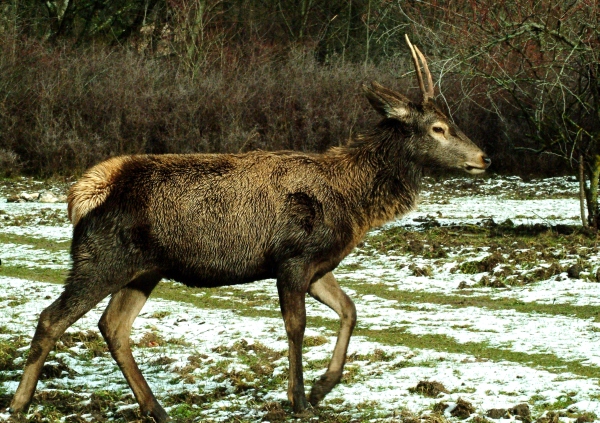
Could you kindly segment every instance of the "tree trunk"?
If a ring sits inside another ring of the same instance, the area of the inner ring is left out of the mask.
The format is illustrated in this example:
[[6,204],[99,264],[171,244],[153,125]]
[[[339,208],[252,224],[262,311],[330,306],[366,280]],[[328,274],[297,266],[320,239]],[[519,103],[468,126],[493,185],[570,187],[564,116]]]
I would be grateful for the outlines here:
[[600,154],[597,154],[594,158],[591,164],[589,196],[588,199],[588,217],[590,225],[596,230],[598,230],[600,223],[599,209],[598,198],[598,192],[600,176]]
[[198,53],[204,46],[204,24],[205,2],[204,0],[197,0],[190,3],[190,13],[193,15],[186,17],[191,20],[186,28],[189,32],[186,36],[188,37],[187,56],[190,63],[196,63],[198,60]]
[[590,182],[590,186],[585,188],[586,198],[588,213],[588,218],[589,226],[596,230],[600,227],[600,208],[598,202],[598,190],[600,181],[600,154],[598,154],[587,163],[587,175]]
[[583,155],[579,155],[579,192],[580,210],[580,214],[583,227],[587,227],[588,223],[585,210],[586,206],[585,177],[584,161]]

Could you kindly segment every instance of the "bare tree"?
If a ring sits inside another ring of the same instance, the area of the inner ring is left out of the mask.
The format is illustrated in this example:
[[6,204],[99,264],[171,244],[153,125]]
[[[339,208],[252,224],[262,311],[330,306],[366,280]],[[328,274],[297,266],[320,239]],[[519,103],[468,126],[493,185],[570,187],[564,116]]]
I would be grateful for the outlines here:
[[574,174],[580,179],[588,216],[583,220],[597,230],[600,225],[598,190],[600,171],[600,7],[596,0],[577,0],[566,2],[543,0],[510,1],[486,0],[478,2],[464,0],[446,4],[436,1],[420,2],[418,11],[414,5],[398,5],[401,12],[412,25],[417,26],[424,39],[437,47],[437,51],[449,50],[453,52],[450,67],[463,75],[469,98],[498,112],[503,118],[517,120],[513,124],[533,147],[520,147],[556,155],[569,162]]

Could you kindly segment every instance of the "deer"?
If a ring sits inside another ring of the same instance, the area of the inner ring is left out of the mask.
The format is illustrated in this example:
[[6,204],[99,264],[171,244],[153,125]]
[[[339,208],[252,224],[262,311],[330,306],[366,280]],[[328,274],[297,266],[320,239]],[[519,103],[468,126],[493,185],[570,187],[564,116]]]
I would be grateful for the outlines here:
[[[357,318],[356,307],[334,277],[333,270],[359,244],[369,230],[404,215],[415,208],[424,172],[427,168],[460,169],[470,174],[482,174],[492,162],[435,104],[433,80],[423,53],[406,36],[422,98],[420,102],[412,102],[405,96],[374,82],[363,84],[364,96],[383,118],[373,129],[323,153],[253,151],[235,154],[178,154],[117,156],[91,167],[68,191],[68,215],[73,225],[72,264],[61,295],[41,312],[22,375],[8,412],[24,413],[31,402],[46,358],[64,331],[107,296],[111,298],[99,321],[100,331],[139,404],[141,414],[162,423],[170,419],[157,400],[133,358],[129,339],[132,325],[154,288],[164,277],[192,287],[218,287],[275,278],[289,349],[289,373],[287,393],[293,413],[301,416],[317,405],[341,380],[349,343]],[[341,326],[326,372],[314,382],[308,399],[304,391],[302,347],[306,323],[306,294],[337,312]]]

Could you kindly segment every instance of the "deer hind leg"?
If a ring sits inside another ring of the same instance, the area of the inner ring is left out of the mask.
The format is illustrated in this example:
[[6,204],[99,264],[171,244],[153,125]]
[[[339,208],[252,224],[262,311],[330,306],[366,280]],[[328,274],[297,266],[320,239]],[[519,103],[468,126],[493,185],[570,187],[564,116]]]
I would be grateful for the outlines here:
[[310,403],[314,406],[326,396],[341,379],[343,369],[346,359],[347,350],[352,332],[356,323],[356,310],[353,301],[342,291],[333,274],[329,272],[321,278],[310,285],[308,292],[311,296],[332,309],[339,315],[341,320],[340,329],[337,340],[331,360],[327,370],[313,386],[310,395]]
[[37,327],[33,338],[21,381],[10,404],[9,411],[15,413],[26,411],[33,397],[45,360],[59,338],[68,328],[114,290],[115,284],[105,284],[87,280],[73,271],[66,284],[63,294],[40,314]]
[[107,343],[112,356],[117,363],[139,403],[142,415],[154,418],[155,422],[165,422],[169,419],[167,414],[157,401],[136,363],[133,357],[130,345],[130,333],[132,325],[150,294],[162,277],[158,274],[151,272],[139,276],[113,295],[99,322],[99,327],[102,334]]

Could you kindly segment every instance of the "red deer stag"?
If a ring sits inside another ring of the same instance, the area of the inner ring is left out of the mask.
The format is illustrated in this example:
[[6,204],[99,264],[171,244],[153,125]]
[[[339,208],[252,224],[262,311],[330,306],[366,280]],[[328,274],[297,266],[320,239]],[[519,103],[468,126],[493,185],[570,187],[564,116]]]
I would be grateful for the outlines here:
[[[333,148],[322,154],[259,151],[242,154],[137,155],[112,158],[91,168],[69,191],[68,210],[74,229],[71,253],[73,264],[61,296],[41,313],[21,380],[9,409],[14,413],[25,411],[31,401],[46,357],[64,331],[105,297],[112,297],[98,324],[102,335],[139,403],[142,414],[164,423],[169,419],[149,387],[132,356],[129,339],[131,326],[156,284],[164,277],[195,287],[215,287],[275,278],[289,345],[289,378],[287,395],[296,414],[323,399],[341,379],[348,345],[357,318],[354,303],[341,289],[332,272],[363,238],[368,230],[409,212],[415,206],[424,168],[460,168],[471,174],[483,173],[492,161],[437,108],[433,101],[434,87],[424,56],[407,38],[423,99],[419,105],[375,82],[363,87],[367,98],[384,119],[369,133],[359,137],[345,147]],[[320,379],[314,383],[308,401],[305,394],[302,365],[302,346],[306,322],[305,299],[307,293],[339,314],[341,326],[329,366]],[[419,60],[428,81],[426,89]]]

